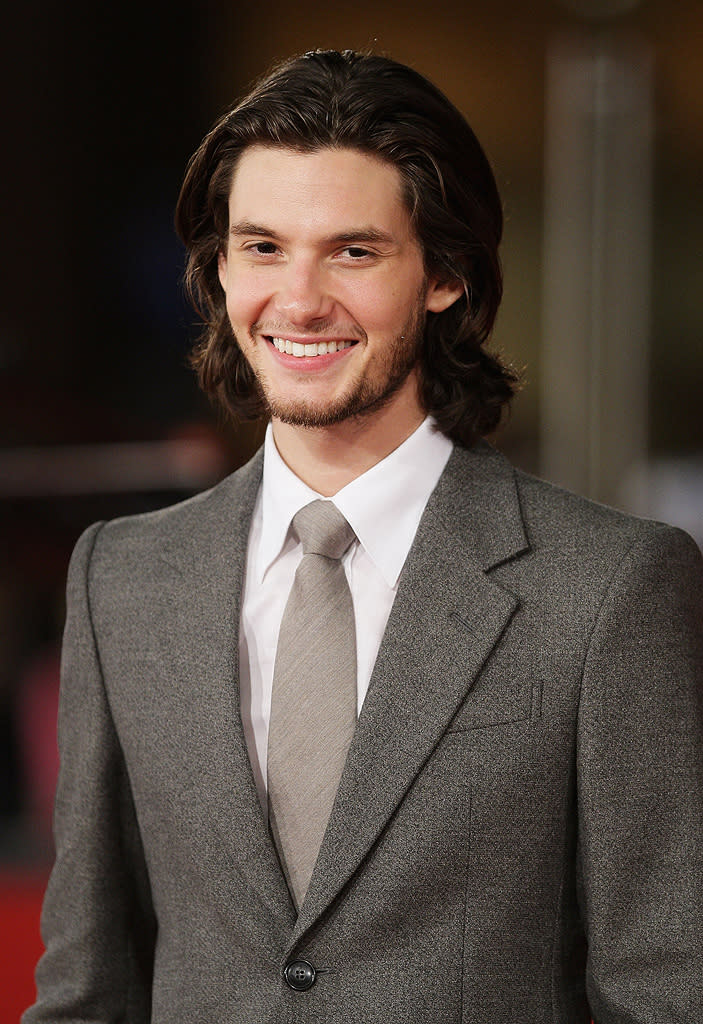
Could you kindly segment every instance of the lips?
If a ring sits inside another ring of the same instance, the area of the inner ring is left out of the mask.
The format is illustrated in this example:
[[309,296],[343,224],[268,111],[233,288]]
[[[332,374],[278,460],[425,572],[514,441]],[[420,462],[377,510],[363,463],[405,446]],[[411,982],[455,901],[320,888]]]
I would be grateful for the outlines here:
[[325,355],[332,354],[352,346],[355,342],[348,340],[336,340],[302,343],[288,339],[271,336],[270,341],[278,352],[300,358],[308,358]]

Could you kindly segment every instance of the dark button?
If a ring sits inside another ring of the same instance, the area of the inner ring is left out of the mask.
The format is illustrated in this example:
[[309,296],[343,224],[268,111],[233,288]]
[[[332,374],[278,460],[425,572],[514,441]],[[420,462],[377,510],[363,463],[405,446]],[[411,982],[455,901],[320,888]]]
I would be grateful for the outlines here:
[[286,982],[290,988],[296,991],[307,991],[314,985],[316,978],[316,973],[315,969],[311,963],[305,960],[295,960],[288,963],[284,969],[284,977]]

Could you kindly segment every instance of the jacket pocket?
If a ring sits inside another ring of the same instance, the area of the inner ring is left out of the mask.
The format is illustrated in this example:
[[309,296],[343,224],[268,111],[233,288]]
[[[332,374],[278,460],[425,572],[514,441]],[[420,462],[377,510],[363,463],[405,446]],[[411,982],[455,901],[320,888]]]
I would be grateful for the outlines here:
[[466,698],[449,726],[448,732],[459,732],[511,724],[518,722],[536,721],[542,716],[543,680],[524,679],[507,681],[503,686],[494,682],[490,685],[482,685],[480,680]]

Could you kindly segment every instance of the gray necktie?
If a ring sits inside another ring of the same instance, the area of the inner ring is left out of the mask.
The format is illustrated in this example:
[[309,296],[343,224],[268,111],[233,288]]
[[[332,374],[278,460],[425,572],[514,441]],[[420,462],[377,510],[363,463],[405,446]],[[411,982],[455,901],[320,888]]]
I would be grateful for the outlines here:
[[316,500],[299,511],[293,519],[293,528],[304,550],[281,621],[274,671],[267,765],[270,827],[297,906],[302,905],[329,817],[356,722],[357,691],[354,613],[351,594],[340,559],[356,536],[344,517],[331,502]]

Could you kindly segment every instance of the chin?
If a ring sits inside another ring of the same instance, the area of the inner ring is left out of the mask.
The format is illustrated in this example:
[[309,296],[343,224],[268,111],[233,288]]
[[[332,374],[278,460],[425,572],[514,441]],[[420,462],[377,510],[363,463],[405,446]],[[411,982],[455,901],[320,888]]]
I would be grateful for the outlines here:
[[272,417],[287,425],[309,428],[331,427],[359,415],[363,412],[354,404],[345,403],[325,404],[309,402],[292,402],[288,401],[269,401],[269,411]]
[[329,403],[306,401],[293,402],[289,399],[279,400],[267,396],[271,416],[288,425],[309,428],[320,428],[336,426],[347,421],[363,420],[383,409],[396,397],[405,384],[410,374],[410,369],[402,376],[375,387],[362,380],[354,390]]

